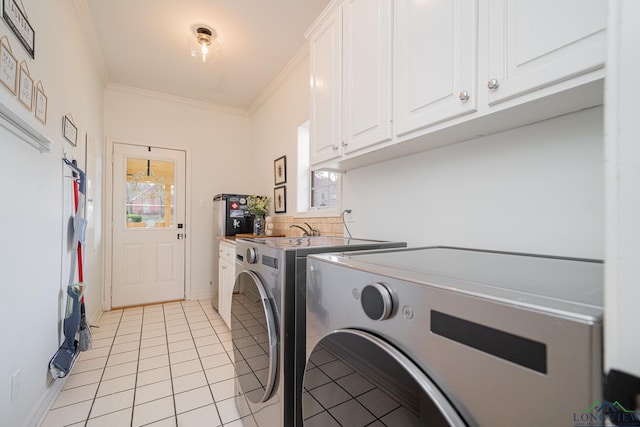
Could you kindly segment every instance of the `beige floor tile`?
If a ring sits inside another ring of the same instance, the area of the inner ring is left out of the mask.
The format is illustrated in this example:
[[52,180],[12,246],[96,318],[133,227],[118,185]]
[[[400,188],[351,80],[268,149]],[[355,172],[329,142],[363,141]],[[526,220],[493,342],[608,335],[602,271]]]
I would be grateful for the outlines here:
[[139,352],[137,348],[136,350],[127,352],[114,354],[112,353],[109,357],[107,361],[107,367],[118,365],[125,363],[133,362],[138,360],[138,356]]
[[77,387],[100,382],[103,370],[99,369],[80,373],[76,373],[72,372],[65,383],[63,390],[65,390]]
[[231,361],[226,353],[221,353],[201,358],[202,365],[205,370],[228,364],[232,362]]
[[94,396],[99,384],[97,382],[92,384],[86,385],[66,390],[62,390],[58,395],[51,408],[54,409],[78,403],[89,400],[93,400]]
[[194,338],[194,341],[197,347],[201,347],[210,345],[215,344],[220,344],[220,341],[218,337],[214,335],[211,335],[207,336]]
[[234,379],[230,379],[222,381],[209,385],[215,402],[225,400],[233,397],[235,393],[234,392]]
[[138,365],[138,371],[145,371],[169,365],[169,359],[167,354],[157,356],[139,360]]
[[66,426],[86,420],[92,405],[92,401],[87,401],[63,407],[56,409],[50,410],[40,427],[55,427]]
[[134,389],[136,384],[136,375],[134,374],[124,376],[107,380],[103,380],[100,384],[97,393],[98,397],[104,396],[132,389]]
[[149,384],[157,383],[171,378],[171,371],[168,365],[163,367],[159,368],[137,373],[137,386],[143,386]]
[[167,380],[139,387],[136,388],[135,397],[135,405],[138,405],[166,397],[171,396],[173,393],[171,380]]
[[78,360],[74,365],[71,372],[74,373],[80,373],[98,369],[103,369],[106,363],[107,357],[100,357],[95,359],[81,360],[83,361]]
[[195,349],[195,345],[193,341],[194,340],[184,340],[182,341],[174,342],[170,342],[168,346],[170,354],[171,353],[191,349]]
[[224,381],[235,377],[236,375],[235,370],[232,363],[227,364],[210,369],[204,370],[209,384],[212,384],[220,381]]
[[128,375],[135,374],[137,370],[138,362],[131,362],[108,367],[104,370],[104,374],[102,379],[103,381]]
[[206,357],[226,352],[222,344],[218,343],[216,344],[209,345],[203,346],[198,346],[197,351],[200,357]]
[[212,404],[183,413],[177,415],[178,427],[217,427],[221,425],[221,422],[215,405]]
[[148,424],[144,427],[176,427],[177,425],[176,418],[175,416],[171,416],[171,417]]
[[176,414],[175,413],[172,397],[167,397],[165,398],[134,406],[132,427],[137,427],[152,423],[153,422],[163,420]]
[[102,347],[92,348],[86,351],[81,352],[77,360],[81,361],[99,358],[108,356],[110,352],[111,348],[107,346]]
[[140,345],[140,341],[134,341],[130,342],[119,344],[112,346],[111,351],[111,355],[122,353],[125,353],[131,351],[138,350]]
[[169,354],[171,364],[173,364],[187,361],[197,359],[199,358],[198,352],[193,348],[185,350],[173,352]]
[[201,371],[173,378],[173,387],[174,393],[180,393],[197,388],[205,386],[208,384],[205,373]]
[[181,332],[179,333],[171,334],[167,336],[167,340],[169,343],[173,343],[186,340],[192,340],[192,335],[188,332]]
[[192,337],[195,338],[209,336],[214,336],[215,332],[211,326],[208,326],[210,327],[191,331]]
[[192,360],[190,361],[184,362],[171,365],[171,374],[173,378],[179,377],[185,375],[198,372],[203,371],[203,369],[200,360]]
[[212,404],[214,403],[210,389],[206,386],[177,394],[174,397],[176,408],[176,413],[179,414],[195,409]]
[[161,345],[165,345],[167,344],[167,340],[166,335],[159,335],[161,336],[147,338],[143,338],[140,343],[140,348],[143,349],[149,347],[151,347]]
[[108,427],[129,426],[131,421],[132,411],[133,407],[130,407],[125,409],[94,418],[88,420],[86,427]]
[[168,354],[168,349],[166,343],[151,347],[141,348],[139,358],[144,359]]
[[91,411],[90,418],[93,418],[122,410],[133,406],[134,390],[128,390],[116,393],[101,397],[95,399]]

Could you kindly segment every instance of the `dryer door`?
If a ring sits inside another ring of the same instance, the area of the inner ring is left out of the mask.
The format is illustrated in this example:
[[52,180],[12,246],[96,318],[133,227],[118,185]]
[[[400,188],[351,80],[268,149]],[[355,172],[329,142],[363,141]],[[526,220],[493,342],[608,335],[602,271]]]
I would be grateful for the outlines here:
[[272,394],[277,377],[278,353],[278,340],[276,322],[272,305],[264,286],[259,277],[254,272],[243,270],[237,275],[232,298],[231,317],[231,330],[234,354],[234,365],[242,391],[251,402],[257,403],[266,401]]
[[320,340],[311,353],[304,373],[302,406],[304,426],[351,426],[372,424],[390,426],[463,426],[467,425],[444,395],[420,369],[402,353],[384,341],[370,334],[358,330],[342,329],[331,333]]

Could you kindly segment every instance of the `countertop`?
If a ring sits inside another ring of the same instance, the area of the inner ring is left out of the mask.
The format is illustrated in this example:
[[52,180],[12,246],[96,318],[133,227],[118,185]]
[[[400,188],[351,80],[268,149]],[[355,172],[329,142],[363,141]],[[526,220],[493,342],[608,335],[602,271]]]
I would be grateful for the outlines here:
[[251,233],[241,233],[234,236],[216,237],[220,241],[224,241],[230,243],[235,244],[236,238],[266,238],[285,237],[285,235],[273,235],[269,236],[265,235],[255,235]]

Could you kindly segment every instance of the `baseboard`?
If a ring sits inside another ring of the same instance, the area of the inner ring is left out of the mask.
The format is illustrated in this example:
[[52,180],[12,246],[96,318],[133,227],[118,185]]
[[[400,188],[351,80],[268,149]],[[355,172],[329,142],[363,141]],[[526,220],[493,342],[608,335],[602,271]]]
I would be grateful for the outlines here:
[[195,293],[192,292],[189,296],[184,299],[188,300],[212,299],[213,294],[212,292],[208,290],[205,290]]
[[60,392],[63,388],[68,378],[68,377],[57,379],[52,379],[48,386],[45,394],[41,398],[37,404],[36,404],[23,425],[23,427],[37,427],[41,425],[46,417],[49,410],[57,398]]

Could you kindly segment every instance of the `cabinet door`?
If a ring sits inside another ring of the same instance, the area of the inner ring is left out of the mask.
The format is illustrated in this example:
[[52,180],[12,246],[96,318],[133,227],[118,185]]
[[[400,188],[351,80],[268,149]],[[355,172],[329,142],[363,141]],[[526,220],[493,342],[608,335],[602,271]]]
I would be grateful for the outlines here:
[[391,51],[392,0],[346,0],[343,6],[344,29],[343,36],[343,141],[344,153],[349,153],[371,145],[390,140],[392,136],[391,123]]
[[488,35],[488,74],[482,85],[488,85],[490,80],[495,80],[499,87],[489,90],[489,105],[495,104],[542,88],[603,67],[605,57],[607,4],[606,0],[489,0]]
[[220,259],[219,276],[219,313],[228,326],[231,327],[231,309],[232,297],[235,275],[234,265],[229,263],[222,259]]
[[477,0],[397,0],[396,4],[395,81],[396,101],[395,106],[396,134],[400,135],[475,111],[477,107],[476,79],[477,73],[477,39],[478,11]]
[[310,163],[313,164],[339,157],[341,153],[340,144],[342,140],[341,135],[342,94],[341,89],[342,57],[341,53],[342,33],[342,9],[340,8],[327,19],[310,37],[311,98],[310,137]]

